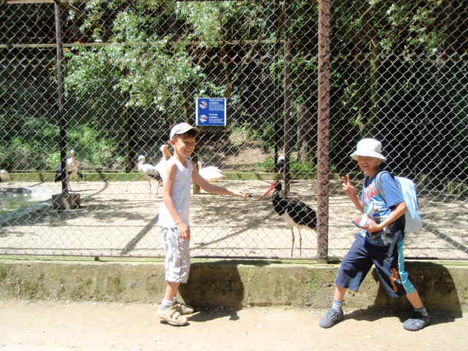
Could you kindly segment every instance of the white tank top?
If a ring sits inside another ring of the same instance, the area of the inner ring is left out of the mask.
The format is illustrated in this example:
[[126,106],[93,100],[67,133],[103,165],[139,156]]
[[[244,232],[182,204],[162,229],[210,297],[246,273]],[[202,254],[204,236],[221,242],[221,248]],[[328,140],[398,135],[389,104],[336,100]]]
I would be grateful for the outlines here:
[[[190,195],[190,191],[192,179],[192,163],[190,159],[187,159],[188,168],[187,168],[178,160],[174,157],[171,157],[165,166],[166,171],[170,165],[175,164],[177,168],[176,176],[171,195],[177,211],[185,223],[188,225],[189,223]],[[174,227],[178,226],[162,200],[160,207],[158,222],[158,225],[164,227]],[[167,172],[162,172],[161,176],[163,180],[163,185],[167,180]]]

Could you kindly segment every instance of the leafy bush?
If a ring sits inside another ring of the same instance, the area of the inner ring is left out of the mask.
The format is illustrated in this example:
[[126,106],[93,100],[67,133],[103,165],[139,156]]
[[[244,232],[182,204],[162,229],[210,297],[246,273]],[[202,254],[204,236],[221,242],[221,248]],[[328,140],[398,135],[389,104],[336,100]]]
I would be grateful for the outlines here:
[[[297,161],[297,157],[293,156],[290,159],[290,169],[292,173],[296,176],[315,174],[316,170],[316,165],[311,163],[305,163]],[[257,166],[266,171],[273,172],[275,171],[275,166],[273,157],[269,157]]]

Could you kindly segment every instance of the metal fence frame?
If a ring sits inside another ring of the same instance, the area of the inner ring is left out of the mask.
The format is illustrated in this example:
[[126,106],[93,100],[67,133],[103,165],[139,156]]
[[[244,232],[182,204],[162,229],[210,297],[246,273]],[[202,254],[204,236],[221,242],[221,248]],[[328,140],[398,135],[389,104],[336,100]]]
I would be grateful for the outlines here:
[[[331,10],[331,0],[320,0],[318,10],[318,53],[317,57],[318,67],[317,111],[318,115],[317,124],[317,214],[318,221],[317,230],[317,259],[326,261],[329,257],[329,215],[330,181],[331,174],[330,165],[330,145],[332,141],[330,137],[330,114],[332,113],[330,104],[332,83],[331,24],[332,17]],[[5,1],[12,6],[19,6],[23,3],[53,3],[55,14],[56,44],[57,101],[58,111],[58,124],[60,128],[60,146],[62,195],[69,197],[69,188],[68,179],[65,171],[67,155],[67,122],[64,112],[64,84],[62,63],[64,46],[70,47],[62,43],[60,13],[61,5],[69,1],[54,0],[22,1],[9,0]],[[283,14],[280,25],[283,35],[282,42],[284,55],[283,78],[283,100],[282,109],[283,113],[284,149],[284,155],[285,165],[282,176],[284,181],[286,195],[289,191],[292,177],[290,170],[290,159],[292,150],[291,143],[293,133],[291,113],[291,76],[290,67],[292,60],[291,41],[287,34],[291,19],[288,15],[292,0],[285,0],[283,4]],[[11,47],[25,47],[24,44],[10,44]],[[43,47],[50,47],[50,45],[39,44]],[[275,151],[275,162],[277,155]]]

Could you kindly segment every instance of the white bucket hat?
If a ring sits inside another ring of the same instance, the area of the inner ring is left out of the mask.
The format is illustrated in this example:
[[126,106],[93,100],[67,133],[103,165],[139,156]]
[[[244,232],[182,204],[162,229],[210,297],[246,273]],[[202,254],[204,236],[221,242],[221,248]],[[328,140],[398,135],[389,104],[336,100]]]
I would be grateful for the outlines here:
[[358,156],[371,157],[377,158],[383,161],[386,161],[386,157],[381,154],[382,150],[382,145],[378,140],[370,138],[366,138],[359,141],[357,145],[356,151],[351,154],[351,157],[356,161]]

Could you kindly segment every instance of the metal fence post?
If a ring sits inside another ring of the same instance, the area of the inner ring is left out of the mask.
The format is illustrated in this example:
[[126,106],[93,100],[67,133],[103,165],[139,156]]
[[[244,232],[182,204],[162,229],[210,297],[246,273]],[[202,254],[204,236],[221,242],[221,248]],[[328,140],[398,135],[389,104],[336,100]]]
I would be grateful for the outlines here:
[[60,132],[60,138],[59,143],[61,163],[60,165],[61,171],[62,193],[68,195],[69,191],[69,181],[66,168],[66,156],[67,143],[66,120],[64,112],[64,85],[62,68],[63,48],[62,37],[61,14],[59,0],[54,1],[55,18],[56,40],[56,60],[57,82],[57,92],[58,114],[58,121]]
[[318,108],[317,159],[318,206],[317,217],[318,221],[317,225],[318,229],[317,256],[318,260],[326,260],[328,257],[328,235],[329,203],[329,152],[330,148],[329,141],[330,94],[330,82],[331,78],[330,65],[330,34],[331,0],[321,0],[319,6],[318,52]]
[[291,180],[290,167],[290,158],[292,133],[291,118],[291,104],[290,100],[291,96],[291,78],[290,74],[291,52],[291,44],[289,38],[289,18],[288,14],[289,6],[289,0],[285,0],[283,11],[283,28],[284,50],[283,93],[284,99],[283,103],[284,123],[284,169],[283,173],[284,187],[284,192],[286,195],[289,193]]

